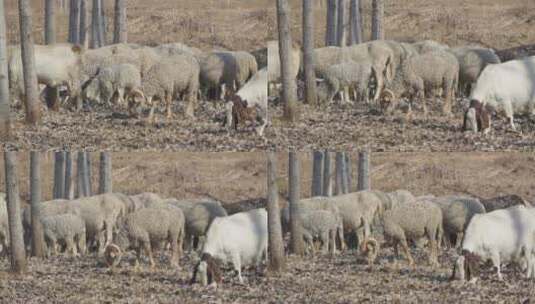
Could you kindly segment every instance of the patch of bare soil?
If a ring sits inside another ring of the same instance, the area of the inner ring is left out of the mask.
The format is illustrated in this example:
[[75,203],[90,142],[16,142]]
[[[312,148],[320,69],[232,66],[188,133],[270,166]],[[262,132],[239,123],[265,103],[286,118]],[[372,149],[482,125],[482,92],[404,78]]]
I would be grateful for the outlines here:
[[[526,303],[535,299],[534,283],[523,279],[513,267],[507,267],[504,271],[504,282],[498,281],[490,266],[483,269],[482,277],[475,285],[449,281],[454,251],[442,252],[438,270],[427,266],[426,251],[419,249],[412,249],[417,263],[416,268],[409,268],[404,260],[396,260],[391,248],[384,248],[372,269],[351,251],[332,257],[318,254],[314,257],[289,257],[286,271],[279,275],[267,272],[264,268],[257,271],[253,269],[244,271],[245,285],[239,285],[231,268],[226,268],[223,284],[216,290],[189,284],[194,265],[198,259],[197,254],[189,254],[181,259],[179,270],[169,266],[166,252],[161,256],[155,269],[151,270],[146,261],[142,263],[142,270],[135,272],[133,266],[133,255],[129,254],[114,273],[108,272],[94,255],[77,258],[61,256],[45,260],[30,259],[30,273],[22,278],[16,278],[9,274],[0,279],[0,303],[48,303],[52,302],[101,303],[271,303],[360,303],[364,302],[435,303],[483,302],[488,303]],[[0,262],[0,269],[7,269],[9,265],[7,260],[3,258]]]

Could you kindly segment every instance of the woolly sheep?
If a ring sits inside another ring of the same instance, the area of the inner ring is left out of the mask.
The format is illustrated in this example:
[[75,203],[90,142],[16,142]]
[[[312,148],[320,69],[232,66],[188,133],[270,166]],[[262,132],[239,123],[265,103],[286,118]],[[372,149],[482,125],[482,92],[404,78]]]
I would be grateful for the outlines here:
[[485,199],[480,198],[479,200],[484,207],[487,213],[499,209],[506,209],[514,206],[521,205],[528,207],[531,207],[531,204],[523,199],[522,197],[512,194],[514,195],[508,195]]
[[328,68],[323,74],[324,80],[317,88],[318,100],[323,103],[331,102],[336,93],[340,92],[342,95],[342,102],[345,102],[344,88],[353,88],[357,93],[357,101],[364,101],[369,102],[368,98],[369,96],[368,90],[371,78],[376,79],[377,74],[374,68],[371,64],[362,62],[360,63],[350,61],[334,65]]
[[203,285],[216,284],[220,283],[222,278],[219,263],[220,260],[223,264],[232,263],[233,267],[237,274],[240,284],[244,282],[241,273],[242,267],[253,265],[258,266],[262,260],[263,255],[267,259],[268,241],[268,217],[265,209],[255,209],[250,211],[237,213],[231,216],[215,218],[207,233],[205,244],[203,248],[200,262],[196,266],[192,278],[192,283],[199,279]]
[[383,223],[385,239],[390,239],[393,243],[397,256],[398,254],[397,245],[400,244],[408,261],[410,266],[414,266],[414,262],[408,246],[408,240],[416,241],[425,236],[429,242],[429,261],[431,265],[438,266],[438,245],[442,237],[442,212],[440,208],[433,203],[423,200],[418,201],[410,201],[393,209],[385,211],[383,218]]
[[412,44],[415,47],[419,54],[423,54],[431,52],[444,51],[445,51],[449,50],[449,46],[436,41],[430,40],[425,40],[423,41],[419,41]]
[[126,216],[124,223],[119,229],[114,238],[114,243],[123,251],[131,248],[135,249],[137,257],[135,267],[138,268],[142,250],[148,255],[151,267],[155,266],[151,246],[159,242],[169,242],[171,245],[172,255],[170,259],[172,265],[177,267],[181,253],[182,244],[184,236],[184,215],[180,209],[172,206],[164,208],[145,208],[134,212]]
[[132,97],[134,102],[129,105],[130,111],[133,112],[139,103],[135,96],[141,97],[141,105],[147,105],[151,106],[150,112],[148,120],[153,121],[155,106],[154,99],[159,99],[166,104],[167,119],[172,117],[172,100],[175,96],[187,100],[185,114],[190,117],[194,117],[194,112],[197,102],[197,95],[199,87],[199,65],[196,59],[192,56],[188,54],[181,54],[167,57],[163,59],[158,63],[151,67],[142,77],[141,91],[135,89],[132,93]]
[[443,113],[451,113],[452,100],[455,94],[454,93],[458,83],[459,71],[459,65],[456,58],[449,52],[430,52],[410,57],[403,63],[394,80],[385,91],[389,91],[395,96],[400,97],[407,93],[411,94],[422,104],[425,115],[427,115],[427,108],[425,100],[425,92],[430,92],[431,90],[441,88],[445,99],[443,106]]
[[313,253],[315,252],[313,241],[317,237],[322,243],[321,249],[324,254],[330,249],[331,254],[336,254],[336,236],[339,231],[343,231],[343,225],[341,217],[339,214],[324,210],[306,210],[301,213],[301,224],[303,228],[303,237],[309,248],[311,248]]
[[154,46],[154,50],[160,53],[161,55],[166,56],[184,53],[188,53],[194,56],[198,59],[200,59],[203,53],[200,49],[193,47],[191,47],[181,43],[168,43],[164,44],[161,44],[155,47]]
[[455,246],[455,248],[460,246],[463,234],[472,217],[476,214],[485,213],[485,208],[478,199],[469,197],[455,196],[443,196],[428,200],[438,205],[442,210],[443,222],[443,226],[445,234],[445,239]]
[[400,190],[402,189],[391,192],[372,191],[380,197],[383,205],[383,210],[387,210],[394,209],[410,201],[416,200],[415,199],[414,195],[410,192],[406,190]]
[[57,215],[47,216],[41,218],[42,225],[45,242],[47,243],[48,250],[47,251],[49,256],[51,249],[55,255],[57,252],[58,241],[66,244],[66,252],[71,252],[73,256],[77,256],[78,254],[77,248],[84,255],[86,251],[86,230],[84,221],[78,216],[71,214],[61,214]]
[[167,204],[180,208],[184,214],[186,223],[185,226],[185,242],[186,248],[191,248],[193,242],[193,248],[197,248],[199,244],[199,238],[205,236],[213,220],[217,217],[223,217],[227,216],[226,210],[221,206],[220,202],[209,199],[199,199],[195,200],[166,200]]
[[501,63],[500,59],[492,49],[477,47],[469,47],[457,47],[450,50],[457,58],[460,66],[459,83],[459,92],[467,96],[470,94],[470,90],[472,86],[477,80],[479,76],[485,67],[490,64],[496,64]]
[[104,102],[111,106],[111,99],[116,92],[118,97],[117,103],[122,104],[124,101],[124,97],[129,95],[132,90],[141,88],[141,78],[139,69],[135,66],[131,64],[118,64],[100,69],[96,77],[90,81],[83,93],[85,98],[99,103]]

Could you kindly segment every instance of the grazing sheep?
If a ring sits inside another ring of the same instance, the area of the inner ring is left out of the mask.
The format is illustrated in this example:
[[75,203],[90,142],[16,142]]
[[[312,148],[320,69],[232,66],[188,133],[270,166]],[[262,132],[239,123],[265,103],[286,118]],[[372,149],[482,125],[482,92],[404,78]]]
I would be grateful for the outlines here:
[[301,213],[301,224],[303,228],[303,237],[311,251],[313,255],[315,251],[313,242],[316,238],[320,240],[322,244],[321,249],[324,254],[330,249],[331,255],[336,253],[336,234],[343,231],[343,223],[340,214],[324,210],[306,210]]
[[99,103],[105,102],[109,105],[111,105],[111,100],[114,94],[117,93],[117,103],[123,104],[125,96],[128,96],[132,90],[141,88],[141,82],[140,71],[136,66],[129,64],[118,64],[112,66],[100,69],[96,77],[90,81],[83,92],[84,98]]
[[496,64],[501,63],[500,59],[492,49],[477,47],[457,47],[450,50],[457,58],[460,66],[459,83],[459,92],[467,96],[470,94],[471,87],[475,84],[479,76],[485,67],[490,64]]
[[362,101],[369,102],[369,87],[371,78],[376,79],[377,75],[373,66],[368,63],[360,63],[349,61],[329,67],[323,74],[324,80],[317,88],[318,100],[322,103],[326,103],[331,102],[336,93],[340,92],[342,97],[342,102],[346,103],[346,97],[344,93],[345,89],[351,88],[355,90],[357,94],[357,101]]
[[139,266],[139,261],[143,249],[148,256],[151,267],[155,267],[152,251],[152,246],[159,242],[169,242],[171,245],[172,255],[170,259],[171,265],[178,266],[184,235],[184,215],[180,209],[172,206],[162,208],[144,208],[128,215],[125,219],[124,223],[119,229],[115,236],[115,243],[123,252],[131,248],[136,250],[137,257],[135,264],[136,270]]
[[179,208],[182,210],[185,217],[185,244],[186,248],[198,248],[199,244],[199,238],[205,236],[213,220],[217,217],[226,217],[228,212],[221,206],[220,202],[209,199],[199,199],[197,200],[164,200],[168,204]]
[[514,113],[523,112],[530,114],[535,113],[535,87],[533,71],[535,70],[535,56],[519,60],[509,61],[504,63],[488,65],[483,71],[479,77],[470,95],[471,102],[470,107],[465,113],[465,117],[464,130],[469,130],[480,131],[485,134],[490,131],[491,123],[491,116],[494,111],[504,111],[506,116],[509,120],[512,131],[516,131],[516,127],[514,123]]
[[422,41],[419,41],[412,44],[419,54],[423,54],[427,53],[432,52],[448,51],[450,49],[448,45],[435,41],[431,40],[426,40]]
[[397,255],[398,255],[397,245],[400,244],[411,267],[415,264],[408,246],[408,240],[416,241],[423,237],[427,238],[429,242],[429,261],[432,266],[438,266],[438,247],[443,233],[442,226],[442,213],[440,208],[433,203],[424,200],[410,201],[393,209],[385,211],[383,218],[383,222],[385,238],[392,241]]
[[263,136],[264,130],[268,123],[267,81],[267,69],[262,69],[257,73],[235,94],[228,90],[225,97],[226,103],[226,119],[225,124],[237,130],[239,124],[248,121],[253,121],[255,124],[255,128],[256,132],[259,136]]
[[191,47],[181,43],[168,43],[164,44],[161,44],[155,47],[154,46],[154,50],[158,52],[163,56],[167,56],[184,53],[188,53],[194,56],[199,59],[202,56],[203,52],[199,49],[194,47]]
[[438,205],[442,209],[443,222],[443,226],[445,234],[445,239],[456,248],[460,246],[464,232],[471,219],[475,214],[484,213],[486,212],[485,208],[478,199],[469,197],[455,196],[444,196],[428,199],[428,200]]
[[381,198],[383,205],[383,210],[394,209],[407,203],[408,202],[415,200],[414,195],[410,192],[406,190],[400,190],[402,189],[390,192],[373,191]]
[[533,269],[533,254],[535,238],[535,214],[533,209],[520,206],[510,208],[497,210],[484,214],[476,214],[472,219],[466,229],[465,235],[462,244],[462,256],[457,260],[456,267],[454,266],[453,278],[457,277],[462,280],[472,281],[477,279],[479,275],[479,264],[490,260],[497,272],[498,280],[504,280],[501,271],[501,267],[502,263],[516,262],[525,268],[527,278],[531,278],[535,276]]
[[47,244],[48,249],[47,251],[49,256],[51,249],[56,256],[57,252],[58,241],[66,244],[66,252],[70,252],[74,256],[78,255],[77,247],[82,254],[86,254],[86,229],[84,221],[78,216],[71,214],[58,214],[60,215],[55,215],[43,217],[41,219],[43,230],[44,238]]
[[263,256],[267,258],[268,240],[267,213],[265,209],[256,209],[246,212],[237,213],[231,216],[215,218],[207,233],[205,244],[203,248],[200,262],[196,266],[192,278],[192,283],[199,279],[202,285],[217,284],[222,281],[219,263],[232,263],[238,277],[240,284],[244,283],[241,273],[242,267],[250,265],[259,265]]
[[513,194],[514,195],[508,195],[502,196],[486,199],[479,198],[479,200],[484,207],[487,213],[499,209],[506,209],[515,206],[521,205],[527,207],[532,207],[530,203],[526,201],[521,197]]
[[425,92],[430,92],[434,89],[441,88],[445,100],[443,104],[443,112],[448,114],[451,113],[452,100],[457,86],[459,74],[459,65],[456,58],[451,53],[445,52],[427,52],[423,54],[412,56],[406,60],[398,71],[394,80],[387,88],[398,98],[408,93],[417,99],[422,104],[425,115],[427,115],[427,108],[425,100]]
[[182,97],[188,102],[186,106],[185,114],[190,117],[194,117],[194,112],[197,102],[197,96],[199,85],[199,65],[196,59],[192,56],[188,54],[181,54],[167,57],[163,59],[158,63],[151,67],[142,77],[141,91],[137,90],[133,90],[131,99],[132,101],[129,105],[130,111],[134,112],[139,103],[137,97],[141,97],[141,105],[147,104],[151,106],[150,113],[148,118],[149,122],[153,122],[155,106],[154,100],[159,99],[166,104],[167,119],[172,117],[172,99]]

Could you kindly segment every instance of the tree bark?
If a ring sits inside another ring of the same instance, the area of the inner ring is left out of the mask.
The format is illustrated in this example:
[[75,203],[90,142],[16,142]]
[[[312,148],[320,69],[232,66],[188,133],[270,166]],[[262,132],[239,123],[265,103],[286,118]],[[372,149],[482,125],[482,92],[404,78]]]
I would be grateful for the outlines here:
[[313,53],[314,47],[314,0],[303,0],[303,59],[304,63],[305,85],[305,102],[313,105],[317,105],[316,90],[316,77],[314,69]]
[[87,40],[88,23],[87,16],[87,0],[79,0],[80,2],[80,22],[79,31],[80,29],[79,36],[79,43],[85,47],[88,45]]
[[372,34],[371,36],[372,40],[383,40],[384,38],[383,17],[384,19],[384,4],[383,0],[372,0]]
[[344,183],[345,185],[344,177],[345,179],[345,173],[344,175],[345,168],[344,163],[345,165],[345,157],[343,152],[336,152],[335,165],[335,193],[336,195],[340,195],[346,193],[347,193]]
[[98,0],[93,0],[92,3],[92,12],[91,33],[91,38],[90,47],[93,48],[98,48],[102,46],[103,45],[101,40],[101,32],[100,25],[101,27],[100,18],[100,1]]
[[359,44],[363,42],[362,31],[362,20],[360,8],[360,0],[350,0],[350,45]]
[[65,151],[57,151],[55,152],[54,175],[54,184],[53,199],[63,199],[65,196]]
[[30,0],[19,0],[19,15],[20,31],[21,53],[23,68],[23,72],[25,95],[26,122],[29,124],[36,125],[41,121],[41,113],[39,97],[37,77],[35,68],[34,45],[32,33],[32,15],[30,3]]
[[15,152],[7,151],[4,154],[5,176],[8,219],[11,253],[11,268],[13,272],[20,274],[27,272],[27,266],[25,248],[24,244],[19,195],[17,172],[17,161]]
[[84,197],[88,195],[86,191],[87,190],[86,183],[86,175],[87,177],[86,170],[87,162],[85,157],[86,155],[84,151],[80,151],[78,152],[77,161],[77,179],[76,198]]
[[11,131],[10,112],[10,99],[8,75],[7,48],[7,41],[6,30],[5,13],[4,0],[0,0],[0,141],[6,141],[9,139]]
[[114,34],[113,43],[127,43],[127,19],[126,0],[115,0],[115,4],[114,27]]
[[56,27],[55,12],[56,0],[45,0],[45,13],[44,36],[45,44],[55,44],[56,42]]
[[99,174],[100,172],[99,181],[99,194],[108,193],[112,192],[112,168],[111,157],[109,152],[102,151],[100,154],[100,165],[99,170],[100,168]]
[[44,236],[40,219],[41,188],[41,180],[40,157],[39,151],[31,151],[30,158],[30,192],[31,214],[31,241],[32,256],[41,258],[45,257]]
[[313,171],[312,184],[311,195],[312,197],[317,196],[321,196],[323,193],[323,170],[324,156],[322,151],[314,151],[313,154]]
[[337,30],[336,45],[341,46],[346,46],[348,41],[349,19],[348,0],[338,0],[337,26]]
[[346,153],[345,156],[346,179],[346,185],[347,193],[351,193],[352,191],[352,166],[351,153]]
[[273,152],[268,152],[267,171],[268,175],[267,182],[268,189],[267,200],[268,224],[269,244],[269,269],[274,272],[281,272],[285,267],[284,245],[283,243],[281,221],[280,212],[278,202],[278,191],[276,181],[276,160]]
[[300,198],[300,172],[299,159],[295,151],[291,151],[289,154],[289,166],[288,170],[289,174],[289,198],[290,220],[291,244],[291,253],[302,256],[304,253],[303,234],[302,230],[301,219],[298,202]]
[[325,42],[325,46],[332,46],[336,45],[337,29],[337,18],[338,10],[337,6],[338,0],[328,0],[327,7],[326,29]]
[[370,190],[369,161],[369,152],[367,151],[360,151],[359,154],[358,176],[358,191],[366,190]]
[[86,151],[85,153],[86,167],[84,179],[84,182],[87,196],[91,196],[93,195],[92,172],[92,164],[91,155],[90,153]]
[[76,44],[80,42],[79,36],[80,32],[80,8],[81,4],[80,0],[71,0],[70,3],[71,7],[70,11],[69,24],[69,41],[70,43],[74,43]]
[[323,196],[332,196],[332,171],[331,156],[328,150],[325,150],[324,155],[324,171],[323,180]]
[[105,46],[107,43],[107,18],[105,14],[105,9],[104,5],[103,0],[99,0],[100,4],[100,12],[99,16],[100,22],[100,27],[99,25],[101,32],[100,31],[101,39],[100,37],[101,45],[101,46]]
[[72,176],[73,171],[72,152],[70,151],[66,151],[65,156],[65,179],[64,194],[64,198],[67,199],[72,199],[74,198],[73,193],[73,174]]
[[277,15],[279,39],[279,50],[282,85],[281,101],[284,105],[284,117],[290,122],[294,122],[298,120],[298,113],[299,115],[297,100],[297,92],[296,79],[291,76],[291,68],[292,64],[291,57],[292,41],[291,37],[289,15],[290,17],[290,9],[288,4],[288,0],[277,0]]

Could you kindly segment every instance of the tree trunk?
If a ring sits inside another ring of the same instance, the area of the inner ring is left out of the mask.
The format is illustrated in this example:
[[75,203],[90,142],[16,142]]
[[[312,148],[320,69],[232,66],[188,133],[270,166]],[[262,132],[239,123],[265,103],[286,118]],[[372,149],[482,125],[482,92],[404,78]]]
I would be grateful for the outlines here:
[[337,30],[336,45],[341,46],[346,46],[348,41],[349,27],[349,13],[348,0],[338,0],[337,26]]
[[360,0],[350,0],[350,45],[359,44],[363,42],[362,33],[362,20],[360,8]]
[[72,199],[74,198],[73,193],[73,177],[72,173],[73,171],[72,152],[70,151],[66,151],[65,158],[65,179],[64,194],[64,198],[67,199]]
[[278,202],[278,191],[276,181],[276,160],[273,152],[268,152],[267,172],[268,176],[267,181],[268,190],[267,205],[268,218],[269,250],[269,268],[271,271],[278,272],[282,271],[285,267],[284,245],[283,243],[281,221],[280,212]]
[[30,192],[31,214],[31,241],[32,256],[41,258],[45,257],[44,237],[40,217],[41,189],[40,151],[31,151],[30,158]]
[[92,3],[92,12],[91,33],[91,40],[90,47],[93,48],[98,48],[102,46],[102,41],[100,40],[101,36],[100,21],[100,1],[98,0],[93,0]]
[[383,18],[384,16],[384,4],[383,0],[372,0],[372,32],[371,39],[374,40],[383,40],[384,38]]
[[324,153],[324,160],[323,189],[323,196],[332,196],[332,179],[331,156],[328,150],[327,149]]
[[100,168],[99,185],[99,194],[108,193],[112,192],[112,168],[111,157],[109,152],[102,151],[100,155],[100,165],[99,170]]
[[335,193],[336,195],[340,195],[348,192],[345,186],[345,157],[343,152],[336,152],[335,165]]
[[10,100],[8,74],[7,49],[7,41],[6,30],[5,13],[4,0],[0,0],[0,141],[6,141],[9,139],[11,126],[10,119]]
[[277,0],[277,15],[279,39],[279,50],[282,85],[281,101],[284,105],[284,117],[290,122],[294,122],[298,120],[298,112],[296,79],[292,77],[291,72],[292,61],[291,60],[291,55],[292,43],[289,18],[290,14],[290,9],[288,4],[288,0]]
[[126,0],[115,0],[115,4],[114,27],[114,34],[113,43],[127,43],[127,19]]
[[352,166],[351,153],[346,153],[345,155],[345,159],[346,177],[346,185],[347,193],[351,193],[352,191]]
[[74,19],[75,21],[74,15],[74,11],[75,3],[73,3],[77,0],[70,0],[69,3],[69,10],[68,29],[68,37],[67,41],[70,43],[72,43],[73,39],[73,35],[72,30],[74,27]]
[[66,152],[62,151],[55,152],[54,175],[54,184],[53,199],[63,199],[65,196],[65,153]]
[[70,3],[71,7],[70,11],[69,24],[69,42],[72,43],[79,43],[80,39],[79,40],[80,26],[80,4],[81,6],[80,0],[71,0]]
[[76,198],[78,198],[88,196],[87,192],[86,181],[87,162],[85,157],[86,155],[84,151],[80,151],[78,152],[77,161],[77,179]]
[[80,2],[80,22],[79,31],[80,29],[79,36],[79,43],[85,47],[88,45],[87,40],[88,23],[87,16],[87,0],[79,0]]
[[358,191],[367,190],[371,189],[370,188],[369,163],[369,152],[365,151],[360,151],[359,154],[358,175]]
[[317,105],[316,90],[316,78],[314,68],[313,54],[314,46],[314,0],[303,0],[303,59],[304,63],[305,85],[305,102],[313,105]]
[[291,253],[302,256],[304,253],[304,249],[301,220],[300,212],[298,203],[300,199],[300,170],[299,159],[295,151],[291,151],[289,154],[289,166],[288,170],[289,178],[289,198],[290,220],[291,244]]
[[107,43],[107,19],[105,13],[105,9],[104,5],[103,0],[99,0],[100,4],[99,6],[100,8],[99,21],[100,19],[100,31],[101,29],[100,36],[101,46],[105,46]]
[[37,125],[41,119],[41,113],[37,77],[35,68],[34,45],[32,33],[32,20],[30,0],[19,0],[19,14],[20,30],[21,52],[23,71],[25,98],[26,122],[33,125]]
[[325,46],[332,46],[336,45],[337,29],[337,18],[338,10],[337,6],[338,0],[328,0],[327,7],[327,14],[325,42]]
[[312,184],[311,195],[312,197],[317,196],[321,196],[323,193],[323,164],[324,160],[323,153],[322,151],[314,151],[313,154],[313,171]]
[[91,196],[93,195],[92,172],[92,164],[91,155],[90,153],[86,151],[85,153],[86,167],[84,179],[84,182],[87,196]]
[[9,231],[11,252],[11,268],[13,272],[20,274],[27,272],[27,266],[25,248],[24,244],[19,195],[17,172],[17,161],[15,152],[9,151],[5,151],[4,156],[6,192]]
[[55,16],[55,10],[56,0],[45,0],[45,17],[44,15],[45,22],[44,26],[45,30],[44,35],[45,44],[54,44],[56,43]]

